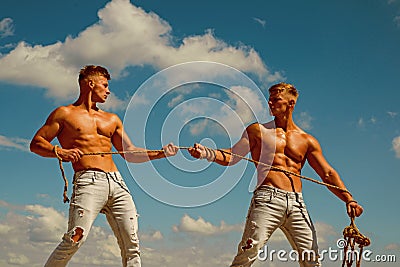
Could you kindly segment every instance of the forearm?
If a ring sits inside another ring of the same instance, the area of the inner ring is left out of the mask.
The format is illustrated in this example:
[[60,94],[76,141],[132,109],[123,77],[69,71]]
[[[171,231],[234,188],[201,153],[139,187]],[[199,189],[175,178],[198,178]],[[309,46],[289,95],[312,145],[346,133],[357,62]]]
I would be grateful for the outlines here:
[[218,150],[213,150],[215,153],[215,157],[214,162],[223,166],[228,166],[233,164],[231,162],[232,158],[231,153],[231,149],[216,149]]
[[126,154],[122,156],[124,157],[126,161],[133,163],[142,163],[153,160],[158,159],[164,158],[166,157],[164,152],[160,150],[161,151],[149,151],[143,148],[136,148],[136,147],[133,149],[127,149],[127,151],[132,151],[132,153],[126,153]]
[[347,189],[340,177],[335,171],[330,171],[323,177],[323,181],[330,184],[342,189],[342,190],[337,189],[329,187],[329,190],[334,194],[340,199],[346,203],[347,203],[354,200],[352,195],[351,194]]
[[54,146],[48,141],[42,137],[34,137],[30,144],[30,151],[41,156],[46,157],[56,157],[55,153],[54,152]]

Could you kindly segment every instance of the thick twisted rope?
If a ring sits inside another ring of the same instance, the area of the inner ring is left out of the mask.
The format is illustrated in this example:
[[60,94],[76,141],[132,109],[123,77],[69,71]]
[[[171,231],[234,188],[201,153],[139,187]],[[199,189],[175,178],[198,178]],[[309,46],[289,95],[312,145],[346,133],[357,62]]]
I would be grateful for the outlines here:
[[[355,221],[355,217],[353,214],[351,217],[351,221],[350,225],[344,228],[343,233],[344,238],[346,241],[346,245],[344,248],[344,258],[342,263],[342,267],[351,267],[354,261],[354,256],[356,256],[356,267],[361,267],[361,262],[363,250],[364,246],[369,246],[371,243],[370,239],[361,233],[355,224],[354,219]],[[354,254],[355,250],[355,245],[358,244],[359,250],[359,254]],[[349,256],[347,252],[350,248],[351,252]]]
[[[297,173],[293,172],[262,162],[231,152],[226,151],[218,149],[222,154],[226,153],[244,160],[260,165],[264,166],[272,170],[282,172],[289,176],[292,175],[300,178],[306,180],[313,182],[317,184],[326,186],[344,192],[351,193],[347,189],[341,188],[337,186],[316,180],[306,176],[301,175]],[[161,149],[157,150],[142,150],[120,151],[96,152],[89,152],[83,153],[83,156],[104,155],[126,154],[147,153],[156,152],[154,153],[164,152],[164,150]],[[58,154],[57,149],[58,145],[55,145],[53,150],[58,160],[61,173],[64,181],[64,185],[63,200],[64,203],[69,202],[69,199],[67,195],[68,185],[68,181],[65,175],[64,169],[62,163],[62,158]],[[186,150],[192,147],[187,147],[182,146],[177,149]]]

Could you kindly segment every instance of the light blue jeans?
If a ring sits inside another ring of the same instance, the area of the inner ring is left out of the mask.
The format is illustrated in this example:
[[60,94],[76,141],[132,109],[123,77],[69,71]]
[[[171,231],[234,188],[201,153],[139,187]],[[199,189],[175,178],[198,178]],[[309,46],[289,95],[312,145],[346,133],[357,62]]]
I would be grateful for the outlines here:
[[93,223],[99,213],[105,213],[107,219],[117,239],[121,252],[122,262],[123,266],[136,267],[141,266],[139,246],[139,242],[137,234],[138,228],[137,211],[131,195],[122,177],[119,172],[105,172],[88,170],[75,173],[73,182],[74,186],[69,211],[68,231],[64,234],[62,241],[53,252],[50,256],[45,266],[51,267],[66,266],[68,262],[86,239]]
[[260,251],[264,246],[274,231],[279,228],[283,231],[292,247],[299,254],[299,264],[303,267],[320,266],[318,258],[318,249],[315,230],[308,213],[301,193],[289,192],[269,186],[260,186],[254,193],[248,213],[242,239],[238,247],[238,251],[231,266],[251,266],[258,257]]

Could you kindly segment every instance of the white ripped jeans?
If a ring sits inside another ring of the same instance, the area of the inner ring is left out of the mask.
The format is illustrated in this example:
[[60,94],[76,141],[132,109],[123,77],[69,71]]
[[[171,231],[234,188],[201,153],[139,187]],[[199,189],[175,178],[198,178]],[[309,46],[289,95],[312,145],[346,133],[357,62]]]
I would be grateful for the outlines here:
[[[244,231],[242,239],[238,247],[238,251],[231,266],[251,266],[258,257],[259,250],[262,249],[274,231],[279,228],[283,231],[287,238],[293,249],[297,251],[299,256],[306,255],[303,259],[300,257],[299,264],[303,267],[310,267],[321,266],[318,259],[318,249],[315,230],[308,213],[301,193],[290,192],[269,186],[260,186],[254,193],[248,213]],[[309,251],[313,251],[307,255]]]
[[[107,219],[117,239],[121,252],[122,262],[123,266],[136,267],[141,266],[139,243],[137,233],[138,229],[137,212],[135,205],[127,187],[122,177],[119,172],[105,172],[89,170],[75,173],[73,182],[74,186],[69,211],[68,231],[64,234],[62,241],[53,252],[50,256],[45,266],[51,267],[66,266],[68,262],[86,239],[93,223],[99,213],[105,213]],[[76,243],[73,239],[78,239]]]

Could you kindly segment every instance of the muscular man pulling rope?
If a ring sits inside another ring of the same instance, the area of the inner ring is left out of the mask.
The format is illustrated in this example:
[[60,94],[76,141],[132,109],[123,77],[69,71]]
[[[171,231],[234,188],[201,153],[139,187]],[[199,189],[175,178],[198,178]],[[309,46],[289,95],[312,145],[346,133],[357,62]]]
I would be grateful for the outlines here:
[[[241,138],[232,148],[213,150],[196,143],[189,151],[193,157],[206,159],[225,166],[236,164],[245,155],[250,152],[257,169],[258,181],[258,186],[254,193],[249,210],[242,239],[239,244],[237,254],[231,266],[251,266],[257,258],[258,252],[265,244],[275,230],[279,228],[283,231],[294,249],[298,251],[298,255],[304,255],[304,252],[313,251],[313,255],[319,255],[318,250],[315,229],[305,207],[302,194],[301,169],[307,161],[320,177],[325,185],[330,184],[329,189],[339,198],[345,202],[348,214],[360,216],[364,209],[353,198],[346,188],[339,175],[328,163],[324,157],[318,141],[295,124],[292,115],[298,95],[297,91],[293,85],[280,82],[269,89],[270,94],[268,103],[274,120],[264,124],[255,123],[247,127]],[[299,260],[300,266],[320,266],[319,258],[315,257],[306,257]]]
[[[97,103],[104,103],[110,93],[108,85],[110,75],[105,68],[98,66],[86,66],[80,71],[79,78],[80,94],[78,99],[75,103],[57,108],[51,113],[46,122],[38,131],[31,142],[31,151],[45,157],[55,157],[59,158],[61,171],[63,161],[71,161],[75,172],[74,179],[74,188],[70,205],[68,229],[62,241],[50,256],[45,266],[65,266],[87,237],[92,224],[99,212],[105,213],[108,220],[118,240],[124,266],[141,266],[139,243],[137,232],[138,227],[136,208],[128,189],[115,164],[110,153],[97,156],[84,156],[84,151],[89,153],[95,151],[111,151],[112,145],[118,150],[123,150],[123,146],[128,150],[142,151],[142,153],[121,154],[124,159],[130,162],[143,162],[175,155],[179,149],[171,143],[163,147],[162,151],[150,151],[135,146],[124,131],[122,123],[117,115],[103,111],[97,107]],[[50,142],[57,137],[62,147],[53,146]]]

